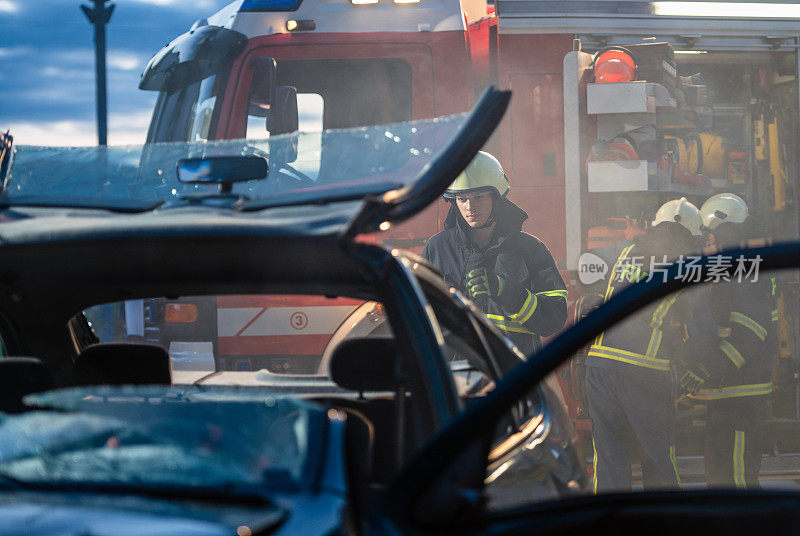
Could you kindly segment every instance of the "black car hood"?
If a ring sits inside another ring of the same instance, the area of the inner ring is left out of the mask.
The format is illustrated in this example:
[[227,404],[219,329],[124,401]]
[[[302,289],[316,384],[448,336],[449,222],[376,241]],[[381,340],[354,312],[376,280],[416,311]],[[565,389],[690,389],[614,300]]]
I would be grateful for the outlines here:
[[0,533],[9,536],[36,534],[46,534],[54,536],[158,535],[229,536],[237,533],[237,528],[243,526],[249,527],[254,531],[267,530],[280,524],[286,513],[278,507],[263,507],[252,508],[230,505],[223,506],[205,503],[160,500],[133,496],[105,496],[70,493],[61,493],[14,492],[13,494],[0,494]]

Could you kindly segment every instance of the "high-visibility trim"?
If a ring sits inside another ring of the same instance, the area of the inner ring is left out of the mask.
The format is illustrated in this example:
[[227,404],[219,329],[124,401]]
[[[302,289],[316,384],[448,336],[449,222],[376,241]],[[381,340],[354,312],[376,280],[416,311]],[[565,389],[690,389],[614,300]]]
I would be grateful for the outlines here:
[[675,445],[670,445],[670,458],[675,474],[676,480],[679,487],[681,484],[681,480],[679,474],[676,457],[676,449]]
[[498,287],[497,296],[501,295],[503,290],[505,286],[505,281],[503,277],[497,276],[496,276],[498,280]]
[[670,309],[677,299],[678,297],[683,291],[683,289],[674,293],[669,297],[662,300],[654,312],[650,324],[650,326],[654,328],[660,328],[662,325],[664,320]]
[[732,398],[750,396],[767,395],[772,392],[772,383],[731,386],[722,388],[708,389],[701,389],[695,394],[690,397],[697,400],[715,400]]
[[730,342],[722,339],[719,343],[719,347],[729,358],[738,369],[742,368],[746,362],[742,355]]
[[536,293],[536,296],[545,296],[560,297],[566,300],[568,296],[568,290],[552,290],[550,291],[545,291]]
[[638,282],[647,277],[648,273],[644,271],[638,266],[631,264],[627,264],[620,272],[620,278],[625,281],[632,283]]
[[614,288],[613,283],[612,285],[610,281],[609,283],[606,292],[604,296],[604,303],[608,301],[611,297],[615,289]]
[[735,430],[735,436],[733,454],[733,466],[734,480],[736,488],[742,489],[746,488],[746,483],[744,471],[744,459],[745,439],[745,435],[744,431]]
[[721,338],[725,338],[730,337],[732,333],[732,329],[729,327],[718,327],[718,337]]
[[670,361],[665,359],[661,359],[606,346],[592,345],[588,354],[588,356],[604,358],[661,371],[670,371]]
[[[610,299],[615,289],[613,285],[614,277],[620,264],[627,256],[633,248],[634,243],[623,250],[617,259],[612,269],[604,298],[604,303]],[[594,341],[597,346],[602,345],[605,332],[601,332]]]
[[760,340],[765,341],[767,334],[767,330],[756,321],[753,319],[739,312],[734,311],[730,313],[729,320],[732,322],[737,323],[753,331]]
[[526,289],[527,297],[522,306],[518,312],[509,316],[509,318],[518,323],[523,324],[528,321],[535,311],[538,304],[538,299],[536,295],[527,290]]
[[653,358],[657,355],[661,343],[663,332],[659,329],[653,329],[651,335],[648,345],[647,350],[645,355],[648,357]]
[[496,327],[504,331],[527,334],[531,335],[535,335],[535,333],[520,327],[512,326],[501,324],[495,323]]
[[771,294],[772,296],[776,296],[777,292],[777,282],[776,277],[772,277],[770,278],[771,284]]
[[534,333],[524,328],[516,322],[507,317],[493,314],[486,314],[486,317],[490,319],[495,325],[499,329],[510,332],[521,333],[535,335]]
[[778,322],[779,320],[779,311],[776,309],[775,309],[771,311],[771,318],[772,322]]
[[597,473],[598,457],[594,439],[592,439],[593,453],[593,465],[592,482],[592,486],[593,494],[598,494],[598,484]]
[[618,257],[614,265],[610,274],[609,281],[604,298],[604,302],[609,300],[614,291],[613,282],[618,272],[619,265],[627,256],[634,247],[634,243],[623,250]]

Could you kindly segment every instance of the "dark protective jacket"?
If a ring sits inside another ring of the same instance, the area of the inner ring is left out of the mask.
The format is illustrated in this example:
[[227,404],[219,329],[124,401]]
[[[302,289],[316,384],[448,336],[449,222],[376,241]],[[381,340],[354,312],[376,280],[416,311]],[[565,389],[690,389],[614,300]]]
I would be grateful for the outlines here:
[[723,374],[719,382],[709,388],[698,391],[694,398],[700,400],[712,400],[767,395],[772,392],[772,353],[768,348],[768,341],[772,340],[770,333],[773,329],[771,318],[771,284],[769,280],[760,280],[756,282],[749,281],[714,284],[710,290],[711,309],[719,328],[719,349],[730,361],[728,368]]
[[[609,369],[642,376],[669,375],[673,359],[677,357],[688,363],[701,362],[714,374],[720,374],[727,366],[717,350],[717,331],[709,306],[707,288],[678,291],[649,305],[597,337],[588,351],[587,365]],[[668,228],[650,230],[647,235],[619,244],[617,259],[610,269],[604,302],[625,287],[649,277],[664,277],[663,273],[655,270],[664,269],[677,255],[676,245],[669,237]]]
[[[719,382],[699,391],[693,398],[701,400],[719,400],[748,397],[762,397],[772,392],[772,361],[776,327],[773,320],[777,315],[775,297],[778,282],[766,274],[756,277],[755,271],[752,277],[741,279],[734,274],[730,282],[719,282],[711,285],[710,294],[711,309],[719,329],[719,350],[729,359],[728,368],[723,374]],[[754,223],[749,221],[744,224],[722,224],[717,229],[718,237],[723,244],[734,243],[738,239],[764,235]],[[729,259],[730,263],[736,265],[737,259]]]
[[541,337],[553,334],[565,324],[567,313],[567,293],[566,286],[547,247],[537,238],[521,231],[522,225],[528,216],[522,209],[506,199],[501,199],[492,214],[496,220],[495,230],[488,244],[482,248],[473,243],[467,230],[468,226],[452,204],[445,222],[445,229],[429,239],[422,254],[427,259],[442,273],[446,283],[466,294],[465,277],[468,271],[480,267],[488,267],[506,279],[515,281],[525,294],[522,307],[517,311],[507,311],[490,299],[476,303],[498,327],[527,355],[541,347]]

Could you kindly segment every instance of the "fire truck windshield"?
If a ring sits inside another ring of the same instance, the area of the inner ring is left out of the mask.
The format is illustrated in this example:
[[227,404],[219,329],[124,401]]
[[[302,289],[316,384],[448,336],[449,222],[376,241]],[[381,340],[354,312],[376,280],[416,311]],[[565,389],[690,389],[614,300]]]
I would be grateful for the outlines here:
[[211,131],[212,123],[220,90],[218,82],[218,75],[214,74],[202,80],[192,83],[173,91],[162,91],[159,95],[147,140],[149,142],[188,141],[194,141],[207,140]]

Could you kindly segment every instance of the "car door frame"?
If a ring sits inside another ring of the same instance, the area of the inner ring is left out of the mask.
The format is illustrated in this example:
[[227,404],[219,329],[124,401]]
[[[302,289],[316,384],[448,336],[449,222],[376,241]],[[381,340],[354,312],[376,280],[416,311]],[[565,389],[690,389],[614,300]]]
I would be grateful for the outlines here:
[[[533,505],[499,516],[484,516],[483,480],[476,477],[476,467],[484,463],[488,440],[493,424],[521,398],[594,337],[645,306],[678,290],[703,282],[715,260],[712,255],[697,258],[701,276],[695,280],[681,275],[681,266],[676,263],[665,270],[664,279],[654,278],[631,285],[592,312],[509,373],[490,394],[463,410],[451,423],[414,455],[402,469],[374,509],[368,525],[368,534],[423,534],[434,530],[439,534],[532,534],[553,529],[550,533],[565,534],[583,527],[592,527],[592,520],[617,516],[627,520],[632,533],[635,526],[645,526],[652,518],[664,522],[683,509],[703,504],[708,507],[707,517],[692,516],[691,530],[697,532],[699,527],[714,527],[710,521],[739,516],[738,524],[726,524],[727,534],[742,533],[753,528],[746,521],[763,521],[763,511],[731,508],[726,501],[747,502],[748,498],[765,507],[777,507],[795,525],[800,517],[800,494],[770,491],[705,490],[689,492],[645,492],[638,494],[599,495]],[[759,259],[759,271],[800,268],[800,242],[790,242],[762,248],[734,249],[724,252],[733,258]],[[674,522],[675,532],[687,529],[687,523]],[[435,493],[438,511],[431,512],[429,507]],[[576,516],[584,515],[581,522],[574,522]]]

